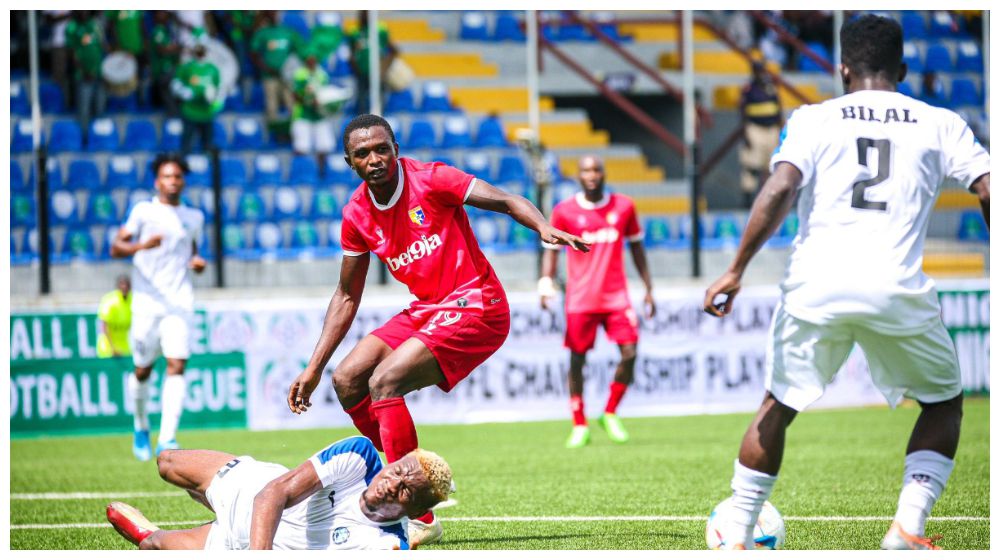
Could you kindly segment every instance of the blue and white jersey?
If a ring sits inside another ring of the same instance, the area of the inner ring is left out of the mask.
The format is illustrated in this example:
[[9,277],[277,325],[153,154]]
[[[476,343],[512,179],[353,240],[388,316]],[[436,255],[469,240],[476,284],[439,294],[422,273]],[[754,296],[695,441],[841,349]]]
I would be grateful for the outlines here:
[[284,511],[272,545],[277,549],[339,549],[408,549],[407,519],[386,523],[377,523],[367,518],[360,509],[360,497],[374,477],[383,467],[377,451],[369,439],[359,435],[339,441],[316,453],[310,459],[324,487],[308,499]]

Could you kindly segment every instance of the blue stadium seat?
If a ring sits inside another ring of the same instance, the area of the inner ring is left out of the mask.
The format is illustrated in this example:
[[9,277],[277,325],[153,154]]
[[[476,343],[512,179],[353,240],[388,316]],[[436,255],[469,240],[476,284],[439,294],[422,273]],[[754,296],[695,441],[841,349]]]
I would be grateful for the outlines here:
[[223,225],[222,236],[223,253],[227,255],[237,255],[243,252],[247,248],[247,241],[242,227],[234,223],[227,223]]
[[101,237],[102,245],[97,254],[100,259],[107,260],[111,260],[110,250],[111,246],[116,238],[121,225],[119,223],[105,227]]
[[516,12],[502,11],[498,11],[492,36],[495,41],[525,41],[525,33],[521,29],[519,19],[513,14]]
[[213,121],[213,141],[216,147],[221,150],[225,150],[229,148],[229,137],[227,129],[221,120],[217,119]]
[[922,84],[919,99],[931,105],[939,107],[945,107],[949,100],[946,94],[943,80],[939,77],[935,77],[930,90],[926,89],[925,85]]
[[127,122],[125,130],[125,138],[122,146],[124,150],[131,151],[156,151],[158,144],[157,132],[154,123],[150,120],[138,117],[134,117]]
[[410,88],[398,91],[392,91],[388,96],[385,107],[385,113],[406,112],[415,112],[416,106],[413,94]]
[[930,22],[928,33],[931,37],[948,38],[954,38],[967,35],[965,31],[962,18],[954,17],[950,12],[938,10],[931,13]]
[[453,109],[450,102],[447,85],[443,82],[439,81],[429,81],[424,83],[422,93],[420,110],[424,112],[451,112]]
[[942,72],[951,72],[955,69],[950,52],[946,46],[942,44],[930,44],[927,49],[924,67],[925,71]]
[[499,117],[493,116],[486,116],[479,123],[475,141],[475,145],[479,147],[504,147],[508,146],[502,122]]
[[90,125],[87,145],[88,151],[116,151],[119,147],[119,136],[117,126],[112,118],[95,118]]
[[120,222],[121,216],[118,206],[110,192],[104,191],[90,193],[88,200],[85,220],[88,224],[111,225]]
[[457,115],[446,118],[444,122],[444,132],[441,142],[440,147],[444,149],[465,148],[472,146],[471,126],[468,118],[464,115]]
[[261,196],[257,192],[248,191],[240,194],[237,207],[236,217],[239,222],[256,222],[267,218],[267,209]]
[[237,86],[230,89],[227,93],[224,104],[223,111],[227,113],[240,112],[245,112],[247,109],[247,105],[244,99],[244,94],[242,88],[237,85]]
[[253,182],[254,186],[271,185],[278,184],[283,182],[283,172],[281,166],[281,161],[276,155],[268,153],[262,153],[255,156],[253,160],[254,173]]
[[434,162],[439,162],[452,167],[457,167],[456,161],[446,152],[440,152],[436,153],[432,153],[428,159],[429,161]]
[[75,224],[79,222],[79,210],[77,200],[73,192],[67,189],[62,188],[51,192],[49,201],[50,213],[50,220],[53,225],[62,225]]
[[49,115],[66,113],[67,109],[64,97],[62,91],[58,85],[54,82],[42,81],[39,86],[39,100],[42,112]]
[[164,120],[160,143],[160,151],[175,152],[180,150],[181,136],[183,129],[183,125],[180,119],[176,118],[172,118]]
[[50,138],[48,146],[49,154],[82,150],[82,132],[78,123],[74,120],[58,120],[52,123],[50,134]]
[[897,84],[897,91],[902,94],[906,95],[910,97],[917,98],[917,95],[913,87],[907,81],[903,81]]
[[903,60],[906,64],[907,68],[910,73],[918,73],[923,72],[924,68],[919,49],[915,43],[911,41],[906,41],[903,45]]
[[297,222],[293,226],[290,244],[291,248],[300,250],[305,249],[315,250],[320,244],[318,232],[314,222],[302,220]]
[[961,241],[989,241],[989,229],[985,222],[981,212],[978,210],[966,210],[961,213],[959,223],[957,234],[957,238]]
[[428,149],[435,147],[437,145],[436,136],[436,132],[431,121],[425,119],[415,118],[411,121],[405,147],[407,150]]
[[473,40],[484,41],[489,39],[489,32],[487,24],[487,19],[484,13],[479,11],[467,11],[462,14],[459,38],[462,40]]
[[330,154],[326,159],[326,167],[324,179],[324,184],[334,184],[357,185],[361,182],[359,178],[346,162],[342,154]]
[[[62,167],[58,158],[49,158],[46,163],[48,188],[49,192],[63,187],[63,176]],[[36,188],[36,182],[34,166],[29,167],[29,187],[32,189]]]
[[293,218],[297,218],[301,215],[303,203],[300,192],[294,187],[290,186],[281,186],[275,189],[273,203],[274,210],[273,214],[276,219]]
[[[33,151],[33,129],[32,122],[27,119],[22,119],[17,121],[16,125],[12,127],[13,131],[11,146],[11,153],[25,153]],[[40,140],[44,145],[45,137],[43,132]]]
[[956,72],[966,72],[983,73],[984,61],[982,52],[978,44],[974,41],[963,41],[958,44],[955,68]]
[[528,179],[528,173],[524,162],[520,156],[516,154],[508,154],[501,156],[499,164],[499,169],[497,173],[497,182],[504,183],[513,181],[526,182]]
[[506,238],[506,247],[503,248],[521,251],[531,249],[536,249],[540,241],[536,232],[525,226],[512,220],[506,220],[506,225],[509,229]]
[[274,257],[280,252],[284,245],[284,236],[282,230],[277,224],[269,222],[262,222],[254,226],[254,240],[253,248],[259,252],[260,256]]
[[330,64],[327,65],[326,68],[331,78],[344,78],[352,75],[352,71],[350,65],[350,49],[347,44],[342,44],[338,48]]
[[[798,66],[800,71],[805,72],[810,72],[825,73],[826,71],[823,67],[811,58],[803,54],[799,58],[799,62]],[[832,57],[825,45],[819,42],[809,42],[805,45],[818,55],[824,60],[832,64]]]
[[25,183],[23,170],[18,162],[11,160],[10,165],[10,178],[11,190],[14,192],[29,190],[30,192],[30,187]]
[[242,117],[235,120],[234,124],[233,139],[230,147],[234,150],[261,150],[264,146],[264,138],[262,128],[259,119],[254,117]]
[[81,227],[74,227],[67,230],[58,251],[54,256],[54,260],[58,262],[64,262],[68,260],[94,260],[97,256],[93,237],[91,233],[88,229]]
[[35,196],[29,192],[11,193],[10,219],[12,226],[30,226],[35,224],[37,219],[36,212]]
[[258,81],[255,81],[251,83],[249,98],[246,106],[248,111],[255,112],[259,112],[263,111],[265,107],[264,96],[264,92],[262,82]]
[[295,185],[318,185],[320,181],[319,170],[316,158],[310,155],[294,155],[291,161],[289,173],[288,184]]
[[341,246],[341,242],[342,220],[336,219],[338,220],[332,220],[327,224],[328,240],[328,246],[336,252],[340,252],[342,250]]
[[104,188],[111,189],[125,188],[129,189],[139,186],[139,170],[131,156],[117,155],[108,159],[108,175],[104,182]]
[[796,213],[792,211],[785,219],[779,228],[766,243],[766,247],[777,248],[784,248],[790,246],[798,232],[799,226],[799,221]]
[[463,165],[463,170],[472,175],[491,183],[494,181],[491,165],[490,157],[486,153],[478,151],[469,151],[465,153]]
[[89,159],[74,159],[70,161],[65,186],[74,189],[98,189],[102,187],[101,173],[94,161]]
[[743,229],[739,220],[733,214],[719,214],[715,219],[711,237],[719,242],[725,247],[736,247],[739,243]]
[[967,105],[983,105],[983,99],[974,81],[967,78],[955,78],[952,82],[951,87],[950,106],[955,107]]
[[228,157],[220,158],[221,176],[221,182],[222,186],[230,186],[235,185],[241,187],[247,186],[247,174],[243,159]]
[[565,180],[556,184],[553,190],[553,204],[558,204],[558,203],[573,197],[578,192],[579,188],[576,183],[568,180]]
[[314,190],[310,206],[310,217],[315,220],[328,219],[339,219],[341,215],[342,206],[338,203],[337,198],[333,189],[328,187],[321,187]]
[[[686,215],[679,216],[677,227],[677,240],[686,246],[690,244],[690,241],[692,232],[690,216]],[[702,247],[707,248],[705,243],[708,239],[705,228],[704,219],[700,218],[698,222],[699,233],[702,241]]]
[[10,88],[11,116],[30,116],[31,111],[29,97],[27,93],[27,88],[20,82],[10,81]]
[[106,104],[106,113],[137,113],[140,109],[137,91],[132,92],[121,96],[108,94]]
[[291,28],[301,35],[304,41],[307,43],[311,35],[311,28],[305,17],[304,13],[300,10],[284,10],[281,19],[281,23],[286,26]]
[[903,12],[901,20],[901,24],[903,31],[903,36],[906,41],[924,39],[927,37],[927,24],[924,14],[913,12]]
[[[386,120],[393,132],[396,142],[401,146],[405,146],[405,136],[402,122],[398,117],[390,115],[385,117]],[[345,120],[345,126],[348,121]]]
[[189,154],[186,158],[189,170],[185,178],[187,187],[198,186],[207,187],[212,185],[212,172],[211,163],[208,157],[204,154]]
[[504,236],[504,229],[509,229],[509,224],[502,224],[498,221],[505,218],[501,216],[492,214],[486,214],[478,217],[474,219],[472,224],[476,238],[484,249],[491,249],[495,250],[507,242]]

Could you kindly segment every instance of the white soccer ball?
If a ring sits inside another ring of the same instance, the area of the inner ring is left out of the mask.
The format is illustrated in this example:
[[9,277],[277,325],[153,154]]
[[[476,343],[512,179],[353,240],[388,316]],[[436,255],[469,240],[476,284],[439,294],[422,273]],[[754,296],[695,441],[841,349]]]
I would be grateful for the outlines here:
[[[753,537],[756,549],[777,549],[783,546],[786,532],[783,518],[777,509],[769,501],[765,501],[754,528]],[[733,508],[731,496],[718,504],[711,513],[708,519],[706,529],[706,542],[709,549],[727,548],[731,543],[724,542],[721,530]]]

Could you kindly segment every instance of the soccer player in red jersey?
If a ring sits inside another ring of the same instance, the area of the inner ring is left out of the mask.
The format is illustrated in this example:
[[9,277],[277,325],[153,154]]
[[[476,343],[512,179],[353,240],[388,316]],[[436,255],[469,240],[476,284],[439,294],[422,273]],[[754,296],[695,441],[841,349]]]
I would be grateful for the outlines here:
[[[589,443],[590,435],[584,412],[583,393],[583,369],[588,351],[593,348],[598,325],[602,325],[608,338],[619,345],[621,357],[611,384],[609,398],[599,422],[613,441],[620,443],[628,441],[629,437],[616,413],[619,404],[633,378],[638,337],[638,321],[629,298],[623,260],[623,241],[627,240],[637,270],[646,288],[644,300],[647,318],[651,318],[655,313],[652,283],[642,242],[642,234],[633,201],[625,195],[605,192],[604,164],[597,156],[585,156],[579,160],[578,168],[581,190],[574,198],[563,201],[554,208],[551,220],[553,226],[576,235],[593,244],[589,253],[570,252],[567,258],[565,346],[570,350],[569,391],[574,427],[566,443],[567,448],[579,448]],[[539,287],[542,308],[548,308],[550,298],[556,294],[554,281],[560,246],[546,244]]]
[[[346,160],[363,181],[344,207],[341,239],[343,254],[339,283],[329,305],[322,333],[308,365],[290,386],[288,404],[293,413],[305,413],[325,367],[354,320],[363,292],[372,252],[385,263],[395,278],[407,286],[417,299],[408,307],[360,341],[335,369],[332,381],[340,402],[360,432],[383,450],[391,463],[417,448],[417,432],[403,397],[410,392],[433,384],[448,392],[502,345],[509,333],[510,315],[506,295],[495,273],[479,247],[463,205],[504,213],[539,233],[544,242],[586,251],[590,243],[552,227],[531,203],[450,166],[398,157],[398,147],[391,126],[381,117],[365,113],[350,122],[344,132]],[[437,541],[442,531],[439,521],[430,512],[410,522],[411,546]]]

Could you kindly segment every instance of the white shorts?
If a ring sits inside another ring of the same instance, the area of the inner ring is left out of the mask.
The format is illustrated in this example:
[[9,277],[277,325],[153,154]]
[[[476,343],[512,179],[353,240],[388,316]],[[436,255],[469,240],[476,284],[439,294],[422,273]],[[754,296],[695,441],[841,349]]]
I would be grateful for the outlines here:
[[333,152],[335,148],[334,129],[331,119],[325,119],[313,122],[303,119],[299,119],[292,122],[291,131],[293,148],[296,153],[306,154],[313,153],[328,154]]
[[171,359],[188,359],[190,355],[190,337],[192,318],[190,314],[174,313],[170,314],[155,314],[151,315],[133,314],[132,322],[129,333],[134,365],[138,367],[150,367],[161,354],[165,357]]
[[271,481],[287,472],[288,468],[282,465],[258,461],[249,456],[240,456],[229,463],[216,474],[206,491],[206,497],[217,517],[212,524],[205,545],[205,550],[240,550],[249,548],[250,531],[254,497]]
[[942,402],[962,394],[961,376],[954,344],[940,319],[925,332],[913,335],[895,336],[877,332],[859,324],[819,325],[803,321],[789,315],[780,302],[774,312],[767,350],[765,387],[780,402],[798,411],[802,411],[819,398],[849,356],[855,342],[861,347],[867,359],[873,383],[893,407],[904,396],[926,403]]

